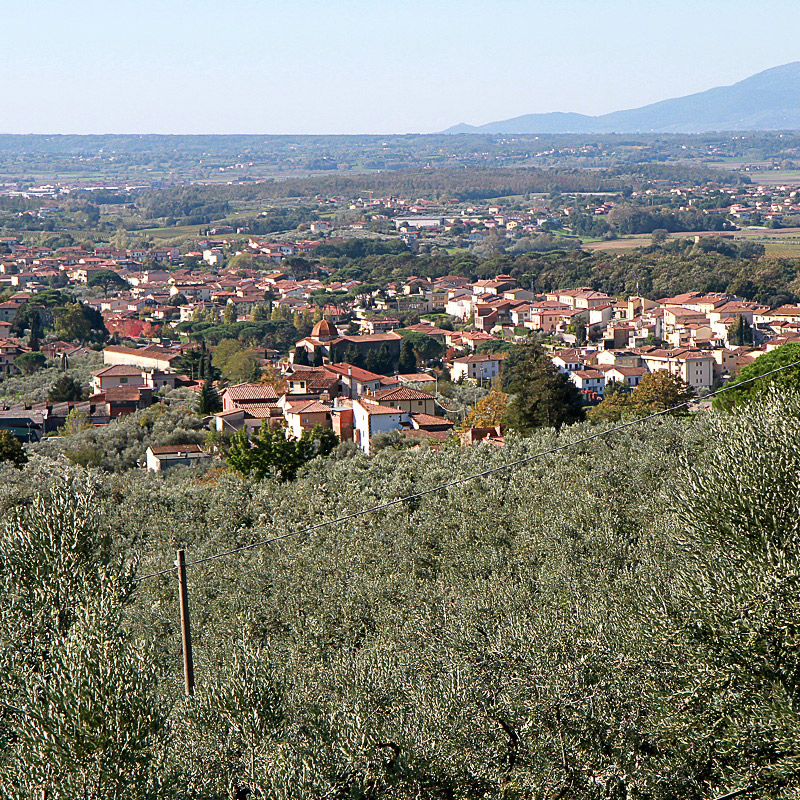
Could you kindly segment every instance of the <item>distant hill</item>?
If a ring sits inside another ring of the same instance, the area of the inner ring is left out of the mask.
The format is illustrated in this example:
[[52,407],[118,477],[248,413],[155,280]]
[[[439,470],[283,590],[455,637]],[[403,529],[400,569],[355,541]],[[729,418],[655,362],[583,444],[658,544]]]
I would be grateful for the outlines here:
[[716,131],[800,130],[800,62],[794,62],[761,72],[730,86],[713,88],[704,92],[662,101],[642,107],[596,116],[560,112],[526,115],[478,126],[462,124],[451,127],[443,133],[553,134],[560,133],[700,133]]

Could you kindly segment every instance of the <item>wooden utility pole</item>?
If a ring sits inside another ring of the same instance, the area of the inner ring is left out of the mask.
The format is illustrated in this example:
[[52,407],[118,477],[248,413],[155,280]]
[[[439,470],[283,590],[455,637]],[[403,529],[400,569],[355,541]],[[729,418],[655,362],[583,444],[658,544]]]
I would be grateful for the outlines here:
[[189,614],[186,572],[185,551],[182,549],[177,551],[176,565],[178,572],[182,644],[185,685],[185,692],[187,696],[194,696],[194,676],[191,637]]

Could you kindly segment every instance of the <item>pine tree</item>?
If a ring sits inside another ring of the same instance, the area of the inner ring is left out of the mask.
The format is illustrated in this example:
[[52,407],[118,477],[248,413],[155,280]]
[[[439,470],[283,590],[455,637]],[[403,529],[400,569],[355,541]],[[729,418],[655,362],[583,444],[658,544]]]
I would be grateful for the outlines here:
[[508,408],[507,420],[509,425],[524,433],[540,427],[555,427],[583,420],[585,416],[580,392],[568,377],[560,372],[537,344],[522,344],[508,351],[503,365],[502,376],[502,389],[513,397]]

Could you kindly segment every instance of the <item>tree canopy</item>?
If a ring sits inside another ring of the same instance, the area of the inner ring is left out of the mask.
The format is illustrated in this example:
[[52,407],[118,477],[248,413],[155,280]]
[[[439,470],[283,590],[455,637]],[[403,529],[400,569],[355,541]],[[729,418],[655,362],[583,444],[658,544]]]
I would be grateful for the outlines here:
[[[742,367],[737,376],[726,385],[725,391],[717,395],[713,401],[714,408],[720,410],[730,410],[736,406],[751,402],[773,387],[783,390],[800,390],[800,365],[790,366],[800,361],[800,343],[791,342],[780,346],[759,356],[753,362]],[[774,374],[759,380],[754,379],[780,368],[786,368]]]
[[9,462],[19,469],[29,460],[22,445],[12,433],[6,430],[0,430],[0,462]]
[[256,480],[260,480],[271,474],[278,474],[282,480],[294,480],[300,467],[317,455],[324,456],[329,454],[338,441],[336,435],[332,430],[318,426],[305,430],[300,438],[296,439],[283,428],[262,424],[257,433],[250,439],[245,428],[233,436],[226,458],[230,467],[242,475],[253,476]]
[[502,384],[503,391],[511,396],[506,417],[508,425],[526,434],[538,427],[558,427],[584,419],[584,411],[580,392],[567,376],[561,373],[539,345],[526,343],[515,347],[507,352],[501,368]]

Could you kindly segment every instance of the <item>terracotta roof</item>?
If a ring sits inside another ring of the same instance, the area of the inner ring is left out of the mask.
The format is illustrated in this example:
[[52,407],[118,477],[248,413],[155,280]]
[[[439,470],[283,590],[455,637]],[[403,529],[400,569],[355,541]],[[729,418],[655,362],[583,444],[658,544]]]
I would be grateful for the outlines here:
[[422,413],[415,413],[410,415],[420,429],[435,430],[453,429],[454,423],[446,418]]
[[113,345],[110,345],[105,348],[106,351],[124,354],[133,354],[140,356],[170,360],[178,357],[181,353],[158,346],[153,345],[142,348],[131,348]]
[[359,397],[357,401],[367,413],[371,415],[390,414],[405,414],[406,412],[401,409],[385,406],[370,401]]
[[404,428],[399,432],[403,435],[409,437],[423,439],[433,439],[442,442],[447,440],[451,434],[450,430],[431,430],[408,428]]
[[408,326],[402,330],[423,333],[432,336],[443,336],[453,332],[451,331],[422,323]]
[[136,386],[120,386],[118,387],[110,387],[99,393],[92,395],[89,399],[96,402],[114,402],[139,401],[143,396],[148,397],[152,392],[152,387]]
[[585,370],[577,370],[570,373],[585,379],[595,379],[602,378],[604,374],[600,371],[595,369],[587,369]]
[[633,377],[643,375],[648,371],[643,367],[629,367],[623,366],[607,365],[608,368],[603,371],[615,371],[624,376]]
[[371,396],[373,398],[379,401],[387,400],[392,401],[417,400],[434,399],[434,395],[411,387],[403,386],[404,387],[391,388],[380,391]]
[[97,377],[101,376],[105,377],[110,376],[128,376],[133,375],[140,376],[142,373],[142,369],[133,366],[119,364],[121,365],[112,365],[93,372],[92,375]]
[[296,403],[290,403],[286,410],[288,413],[297,414],[320,413],[328,413],[333,409],[326,404],[313,400]]
[[491,361],[501,361],[505,357],[503,353],[490,354],[492,355],[486,354],[481,355],[475,354],[461,357],[453,359],[453,363],[473,363]]
[[334,343],[349,342],[356,344],[360,343],[389,342],[398,341],[402,339],[401,335],[394,332],[389,332],[385,333],[381,333],[352,336],[343,336],[336,339]]
[[311,336],[319,338],[322,337],[330,337],[332,338],[338,336],[338,332],[331,322],[325,319],[323,319],[316,323],[312,329]]
[[275,389],[270,385],[250,383],[244,383],[233,385],[226,388],[223,393],[227,393],[231,400],[235,402],[250,401],[262,401],[277,400],[278,395]]
[[242,411],[248,416],[262,419],[274,416],[281,416],[280,407],[275,403],[248,402],[243,407],[239,407],[235,410]]
[[402,383],[432,383],[436,380],[435,376],[425,373],[413,373],[409,374],[401,374],[396,377]]
[[342,376],[350,376],[361,382],[370,381],[380,381],[384,376],[350,364],[345,362],[326,365],[325,369]]

